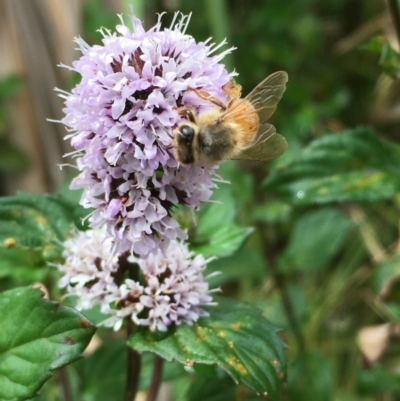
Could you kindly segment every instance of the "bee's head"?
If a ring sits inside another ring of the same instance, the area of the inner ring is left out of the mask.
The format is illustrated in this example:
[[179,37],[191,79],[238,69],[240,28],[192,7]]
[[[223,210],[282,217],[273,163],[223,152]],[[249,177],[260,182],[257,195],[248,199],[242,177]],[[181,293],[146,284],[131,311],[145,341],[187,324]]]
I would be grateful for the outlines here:
[[190,164],[196,162],[195,149],[196,136],[198,132],[198,128],[194,123],[186,122],[179,125],[174,132],[174,151],[176,159],[180,162],[184,164]]
[[191,126],[186,124],[182,124],[178,127],[179,135],[179,141],[187,146],[191,146],[192,143],[194,138],[195,133],[195,129]]

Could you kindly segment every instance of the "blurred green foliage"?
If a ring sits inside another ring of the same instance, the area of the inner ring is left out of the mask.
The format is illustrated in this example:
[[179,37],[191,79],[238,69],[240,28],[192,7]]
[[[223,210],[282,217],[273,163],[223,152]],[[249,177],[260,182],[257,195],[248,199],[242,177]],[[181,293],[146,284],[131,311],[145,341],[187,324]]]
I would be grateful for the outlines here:
[[396,50],[395,51],[386,37],[380,36],[375,36],[367,42],[364,48],[369,51],[375,54],[379,57],[379,63],[382,67],[383,71],[394,79],[399,79],[400,61],[400,54]]
[[29,164],[26,156],[13,142],[9,132],[9,125],[8,112],[12,101],[18,92],[21,86],[20,79],[16,76],[12,75],[0,80],[0,189],[2,188],[1,181],[1,175],[8,174],[14,172],[20,172],[25,171]]
[[[289,75],[288,88],[272,121],[289,142],[289,152],[271,164],[225,162],[221,166],[218,173],[231,184],[221,183],[213,198],[223,204],[207,204],[199,213],[197,226],[188,224],[193,249],[220,257],[209,264],[208,272],[222,272],[210,280],[213,286],[221,286],[224,294],[246,301],[261,308],[265,317],[283,330],[280,334],[288,346],[288,380],[283,390],[283,401],[397,401],[400,396],[400,265],[399,246],[400,170],[398,80],[400,55],[394,48],[393,38],[374,37],[376,33],[382,34],[387,26],[382,23],[378,29],[370,28],[384,10],[381,2],[363,2],[359,0],[339,0],[328,2],[314,0],[270,1],[160,1],[145,3],[145,24],[148,29],[156,19],[154,14],[167,8],[193,14],[187,33],[202,41],[214,34],[218,40],[226,36],[230,46],[237,47],[228,62],[240,73],[237,79],[245,94],[272,71],[285,70]],[[67,371],[78,400],[110,399],[110,394],[98,385],[102,378],[112,377],[104,387],[122,391],[125,360],[112,350],[100,351],[110,346],[110,333],[101,332],[103,347]],[[174,383],[175,398],[180,401],[250,401],[258,398],[242,386],[237,386],[219,369],[188,372],[167,363],[165,373],[169,380],[179,377]],[[100,25],[112,29],[119,19],[99,2],[87,0],[85,4],[83,37],[92,44],[102,39],[95,31]],[[38,400],[61,400],[56,377],[44,389]],[[6,282],[30,283],[33,276],[25,276],[18,266],[25,262],[18,259]],[[381,336],[370,335],[369,342],[363,342],[360,332],[367,327],[382,329]],[[43,267],[42,250],[38,247],[31,263]],[[5,277],[12,268],[2,265],[0,276]],[[163,17],[167,27],[172,17],[172,12]],[[381,350],[374,359],[370,356],[374,347]],[[95,368],[97,383],[88,375]],[[382,108],[392,115],[390,119],[380,112]],[[47,283],[56,283],[46,276]]]

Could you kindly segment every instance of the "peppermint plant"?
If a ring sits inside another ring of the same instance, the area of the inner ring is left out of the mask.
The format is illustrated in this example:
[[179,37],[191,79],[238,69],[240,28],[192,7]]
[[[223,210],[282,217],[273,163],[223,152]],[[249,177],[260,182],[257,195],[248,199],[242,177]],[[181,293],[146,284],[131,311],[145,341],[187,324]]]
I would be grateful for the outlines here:
[[[210,206],[209,201],[215,199],[227,184],[217,172],[219,165],[179,165],[172,153],[173,129],[183,120],[179,110],[186,107],[200,113],[212,107],[209,101],[196,95],[192,89],[200,89],[223,102],[229,99],[224,87],[235,74],[227,71],[221,60],[234,49],[219,51],[225,43],[198,42],[185,33],[190,17],[176,14],[170,28],[163,27],[161,15],[154,27],[146,32],[137,17],[131,16],[132,30],[122,19],[115,32],[102,29],[102,44],[90,46],[81,38],[75,39],[83,55],[70,66],[64,66],[79,74],[80,82],[69,92],[57,89],[65,104],[63,120],[73,151],[69,154],[78,173],[71,183],[71,190],[83,190],[79,203],[73,201],[70,193],[55,195],[36,195],[22,194],[0,200],[0,234],[3,246],[0,255],[3,261],[22,268],[33,281],[43,281],[50,290],[49,299],[33,287],[21,287],[0,293],[0,309],[3,319],[0,340],[0,399],[12,401],[29,399],[46,390],[44,383],[54,371],[78,359],[94,334],[96,326],[106,340],[103,345],[80,362],[86,372],[80,379],[79,399],[84,399],[88,387],[96,385],[100,394],[113,394],[112,399],[133,400],[139,388],[147,391],[147,401],[155,400],[160,381],[190,375],[193,382],[218,378],[235,392],[235,383],[244,387],[246,400],[258,396],[279,401],[286,374],[285,347],[277,328],[270,323],[257,308],[227,297],[215,281],[217,272],[208,267],[215,258],[232,255],[253,229],[234,224],[231,201],[223,201]],[[98,371],[96,384],[87,372],[97,370],[102,363],[106,364],[108,372],[103,381]],[[65,395],[69,392],[68,371],[64,368],[58,374]],[[113,371],[113,364],[122,361],[126,364],[122,387],[119,372]],[[22,273],[15,266],[14,277]]]

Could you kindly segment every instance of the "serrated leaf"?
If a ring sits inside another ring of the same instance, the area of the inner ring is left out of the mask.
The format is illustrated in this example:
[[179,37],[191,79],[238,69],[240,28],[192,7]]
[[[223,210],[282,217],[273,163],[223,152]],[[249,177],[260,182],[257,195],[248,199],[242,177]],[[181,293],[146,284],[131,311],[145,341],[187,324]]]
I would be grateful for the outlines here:
[[273,171],[265,182],[267,190],[276,192],[280,196],[295,204],[327,203],[332,202],[355,201],[376,201],[390,199],[400,191],[400,168],[398,162],[400,155],[400,149],[397,144],[381,141],[370,128],[358,128],[358,129],[346,131],[340,134],[331,134],[314,141],[293,160]]
[[2,318],[0,342],[0,399],[6,401],[17,401],[33,397],[43,384],[51,375],[51,371],[70,363],[79,358],[95,331],[94,327],[83,315],[72,309],[42,298],[42,294],[38,289],[20,287],[0,294],[0,314]]
[[301,179],[287,186],[282,186],[279,191],[281,195],[289,198],[294,203],[300,205],[305,205],[315,203],[350,202],[348,201],[359,202],[365,201],[373,202],[390,199],[400,191],[400,184],[399,177],[390,173],[365,171],[367,172],[353,172],[338,174],[333,174],[328,177],[324,177],[317,179]]
[[83,214],[80,206],[71,202],[60,196],[49,195],[45,194],[36,194],[20,193],[15,196],[0,198],[0,247],[18,247],[34,249],[39,249],[43,252],[43,256],[49,260],[60,253],[59,243],[65,239],[67,234],[73,227],[73,222],[78,222]]
[[[12,211],[15,219],[19,217],[20,214],[27,213],[27,218],[37,224],[39,230],[46,232],[50,230],[62,237],[70,227],[71,220],[73,220],[79,212],[78,207],[60,196],[45,194],[33,194],[20,192],[16,196],[0,198],[0,213],[4,210]],[[18,222],[21,222],[21,217]]]
[[277,334],[277,329],[261,316],[259,310],[248,305],[231,299],[217,298],[218,306],[208,309],[210,317],[201,319],[192,326],[185,324],[176,327],[165,333],[153,333],[147,330],[139,330],[130,337],[129,342],[130,346],[140,352],[149,351],[157,354],[169,361],[175,360],[190,367],[196,364],[216,364],[229,373],[236,382],[242,382],[252,389],[261,394],[268,395],[271,400],[280,400],[280,391],[286,368],[286,363],[283,350],[284,346]]

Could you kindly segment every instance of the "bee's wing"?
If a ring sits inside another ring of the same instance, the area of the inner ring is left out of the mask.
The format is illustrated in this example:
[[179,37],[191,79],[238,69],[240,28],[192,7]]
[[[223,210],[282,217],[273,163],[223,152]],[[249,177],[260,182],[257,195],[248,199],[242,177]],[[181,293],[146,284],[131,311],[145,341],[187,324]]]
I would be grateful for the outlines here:
[[279,71],[270,75],[255,87],[244,99],[247,100],[252,104],[257,111],[261,122],[265,122],[274,112],[286,88],[286,84],[288,80],[288,74],[283,71]]
[[255,142],[249,147],[233,158],[235,160],[244,160],[265,161],[274,159],[282,155],[286,150],[288,146],[285,138],[279,134],[277,134],[274,126],[270,124],[261,124]]

